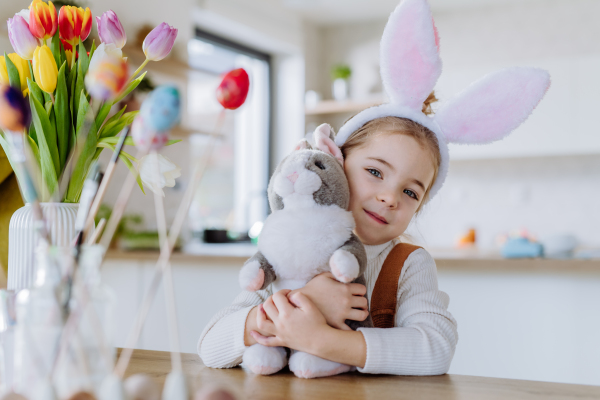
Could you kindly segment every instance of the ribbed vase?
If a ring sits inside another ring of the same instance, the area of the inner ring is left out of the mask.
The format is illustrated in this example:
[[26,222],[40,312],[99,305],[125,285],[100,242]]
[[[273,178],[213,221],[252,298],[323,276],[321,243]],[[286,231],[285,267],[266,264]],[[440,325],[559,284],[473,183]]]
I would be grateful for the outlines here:
[[[7,290],[18,290],[30,287],[34,281],[35,274],[34,251],[38,241],[34,226],[33,210],[29,203],[15,212],[11,218],[9,228],[8,280],[7,285]],[[42,210],[46,221],[52,244],[56,246],[69,246],[75,235],[74,226],[79,205],[71,203],[41,203]]]

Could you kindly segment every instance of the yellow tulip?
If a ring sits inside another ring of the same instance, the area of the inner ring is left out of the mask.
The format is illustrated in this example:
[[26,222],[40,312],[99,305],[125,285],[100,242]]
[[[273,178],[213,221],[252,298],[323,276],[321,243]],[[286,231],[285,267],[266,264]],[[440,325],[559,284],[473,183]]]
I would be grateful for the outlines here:
[[72,68],[72,61],[73,63],[72,56],[72,51],[70,50],[66,50],[65,48],[65,51],[66,59],[69,70]]
[[39,87],[44,91],[50,94],[52,94],[56,88],[58,75],[58,70],[56,62],[50,49],[47,45],[44,45],[35,49],[32,63],[35,80]]
[[[17,53],[12,53],[7,55],[18,70],[20,78],[20,83],[21,89],[25,95],[28,91],[27,78],[31,78],[31,77],[27,60],[23,59]],[[8,74],[7,70],[6,63],[4,56],[0,56],[0,83],[8,85],[9,83]]]

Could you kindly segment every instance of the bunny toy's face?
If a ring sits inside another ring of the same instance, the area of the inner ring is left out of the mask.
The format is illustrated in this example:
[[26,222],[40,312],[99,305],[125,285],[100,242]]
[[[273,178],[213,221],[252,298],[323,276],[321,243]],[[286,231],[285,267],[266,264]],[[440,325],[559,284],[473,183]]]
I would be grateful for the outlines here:
[[304,208],[320,205],[336,205],[344,209],[348,207],[349,190],[346,178],[342,167],[335,158],[318,150],[297,150],[287,157],[277,168],[271,180],[269,187],[269,198],[272,210]]
[[350,188],[350,200],[349,211],[352,211],[356,224],[355,232],[363,244],[372,245],[382,244],[404,233],[416,211],[423,200],[426,188],[431,184],[434,173],[433,161],[430,154],[424,149],[410,136],[399,134],[380,134],[373,137],[363,146],[354,149],[346,155],[345,168]]

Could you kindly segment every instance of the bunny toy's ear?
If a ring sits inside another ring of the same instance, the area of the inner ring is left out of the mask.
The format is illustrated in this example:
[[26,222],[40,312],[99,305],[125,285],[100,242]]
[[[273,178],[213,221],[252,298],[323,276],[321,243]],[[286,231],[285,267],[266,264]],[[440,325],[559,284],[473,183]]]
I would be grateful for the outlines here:
[[332,138],[333,136],[333,130],[330,125],[326,124],[322,124],[316,129],[314,133],[314,137],[317,149],[331,155],[337,159],[343,167],[344,160],[343,156],[341,151]]
[[390,16],[381,40],[380,51],[381,72],[384,88],[392,103],[402,105],[420,111],[423,103],[433,89],[441,73],[442,65],[439,55],[439,40],[429,7],[426,0],[403,0]]
[[547,71],[534,68],[514,67],[489,74],[472,84],[463,91],[445,104],[436,114],[435,119],[440,127],[446,140],[451,143],[476,144],[489,143],[503,138],[525,121],[540,101],[550,86],[550,77]]
[[301,139],[296,145],[294,149],[294,151],[302,150],[307,149],[309,150],[312,149],[312,148],[309,142],[305,139]]

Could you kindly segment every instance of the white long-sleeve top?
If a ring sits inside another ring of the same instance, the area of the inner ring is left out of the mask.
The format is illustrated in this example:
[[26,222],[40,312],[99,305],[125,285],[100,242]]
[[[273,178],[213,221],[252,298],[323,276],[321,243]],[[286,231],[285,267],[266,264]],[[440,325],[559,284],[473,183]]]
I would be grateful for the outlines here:
[[[458,338],[456,319],[447,311],[449,300],[448,295],[438,289],[436,263],[425,249],[419,249],[410,254],[406,261],[398,282],[397,309],[393,328],[358,328],[364,337],[367,347],[366,362],[364,368],[357,369],[364,373],[406,375],[435,375],[447,373],[454,354]],[[232,305],[222,310],[213,317],[201,334],[198,344],[198,353],[205,365],[216,368],[228,368],[240,365],[245,348],[244,337],[246,319],[251,309],[265,301],[272,294],[270,285],[266,290],[251,292],[244,291],[237,296]],[[365,274],[368,300],[370,300],[376,281],[385,259],[398,240],[395,239],[384,244],[373,246],[365,245],[368,261]]]

